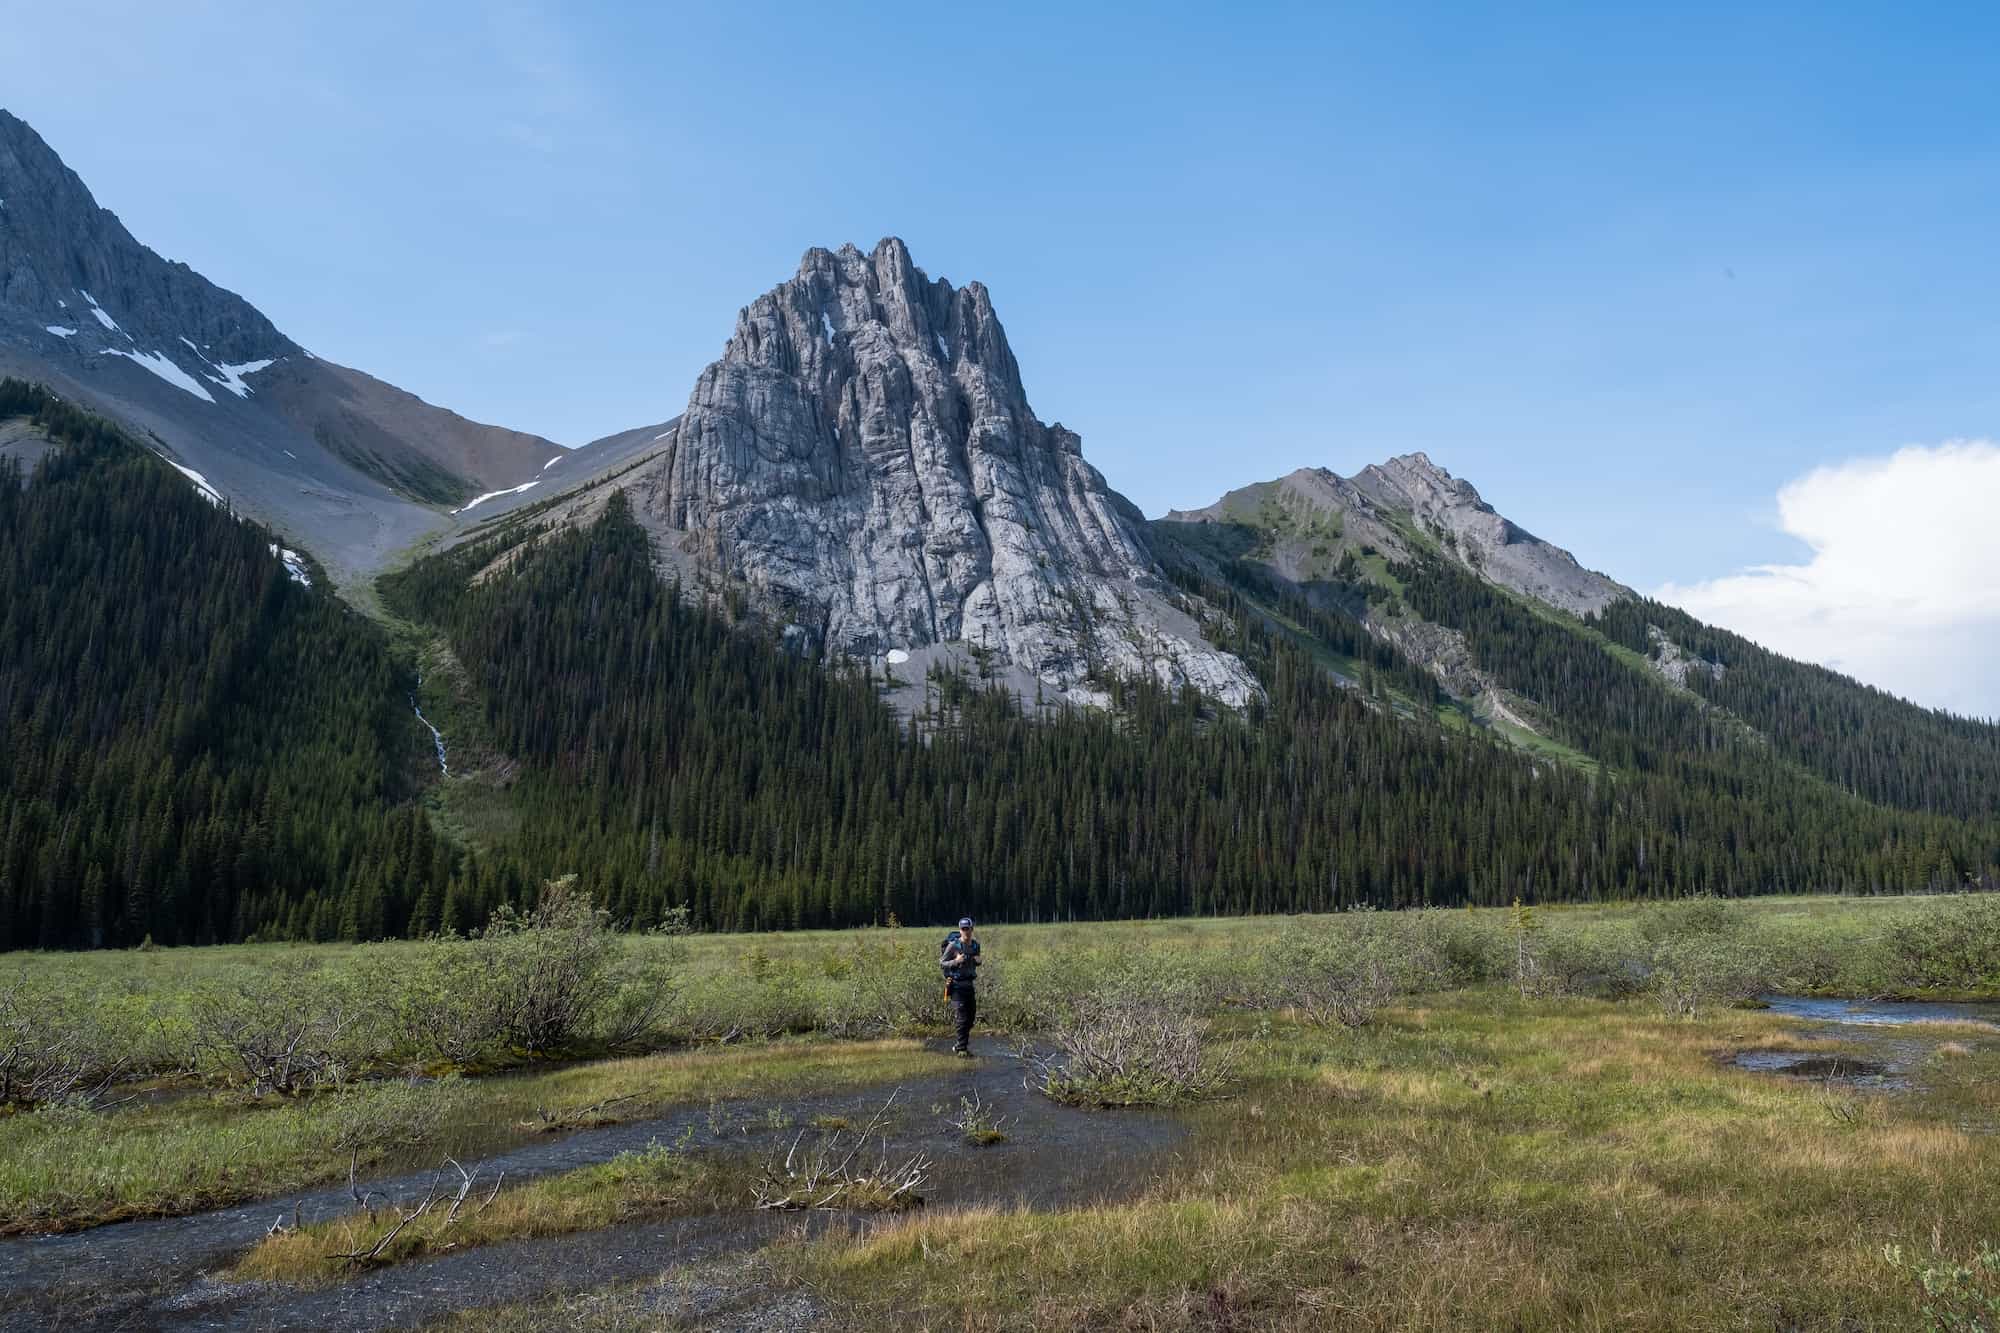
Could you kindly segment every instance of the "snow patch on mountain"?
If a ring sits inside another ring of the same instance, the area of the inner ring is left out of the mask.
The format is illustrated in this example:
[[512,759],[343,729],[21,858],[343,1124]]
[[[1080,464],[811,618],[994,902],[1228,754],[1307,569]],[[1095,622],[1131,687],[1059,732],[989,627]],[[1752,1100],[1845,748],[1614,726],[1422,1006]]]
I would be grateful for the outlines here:
[[220,506],[223,498],[210,484],[204,475],[162,456],[163,460],[191,481],[199,493],[212,504]]
[[107,348],[101,354],[123,357],[134,362],[168,383],[212,404],[216,401],[201,383],[161,352],[143,353]]
[[264,370],[281,358],[268,358],[231,365],[211,362],[202,347],[183,335],[179,339],[200,361],[218,374],[202,376],[209,382],[223,388],[241,399],[249,398],[252,391],[241,376]]
[[79,292],[83,295],[94,317],[109,331],[120,333],[124,332],[112,317],[100,307],[95,298],[86,290],[78,288]]
[[77,335],[77,329],[55,325],[50,325],[45,327],[47,332],[61,339],[67,339]]
[[538,485],[539,481],[531,481],[518,486],[507,489],[485,493],[468,502],[459,509],[452,511],[453,514],[462,514],[490,500],[504,496],[521,493]]
[[274,357],[236,364],[216,364],[215,368],[221,372],[222,378],[212,380],[240,398],[248,398],[252,391],[242,377],[266,369],[277,362]]

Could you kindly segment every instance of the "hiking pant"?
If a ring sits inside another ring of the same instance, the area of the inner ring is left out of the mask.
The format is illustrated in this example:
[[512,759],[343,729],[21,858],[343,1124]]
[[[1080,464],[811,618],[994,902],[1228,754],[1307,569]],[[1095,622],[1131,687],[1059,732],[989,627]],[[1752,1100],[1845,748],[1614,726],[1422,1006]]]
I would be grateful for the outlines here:
[[977,1008],[976,987],[970,983],[951,982],[947,988],[956,1028],[955,1050],[968,1050],[970,1032],[976,1018]]

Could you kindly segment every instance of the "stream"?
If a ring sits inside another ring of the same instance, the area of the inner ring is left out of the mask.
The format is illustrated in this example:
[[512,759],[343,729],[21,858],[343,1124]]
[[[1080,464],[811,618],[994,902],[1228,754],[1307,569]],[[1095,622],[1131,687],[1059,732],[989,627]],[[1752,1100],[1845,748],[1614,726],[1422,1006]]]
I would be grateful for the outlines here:
[[1943,1042],[1967,1035],[1950,1029],[1926,1030],[1926,1024],[1984,1024],[2000,1036],[2000,1003],[1906,1002],[1775,995],[1763,997],[1766,1011],[1800,1021],[1802,1037],[1836,1038],[1860,1048],[1859,1055],[1781,1050],[1747,1050],[1735,1055],[1733,1063],[1742,1068],[1833,1082],[1856,1088],[1899,1090],[1913,1087],[1912,1076]]
[[[299,1211],[307,1222],[354,1208],[345,1185],[182,1218],[137,1220],[68,1235],[0,1240],[0,1330],[81,1329],[374,1329],[407,1326],[454,1311],[653,1277],[684,1264],[755,1249],[785,1236],[870,1225],[864,1217],[832,1213],[758,1213],[747,1199],[741,1212],[637,1223],[577,1235],[509,1242],[371,1270],[318,1290],[263,1283],[225,1284],[209,1276],[262,1237],[277,1217]],[[1160,1167],[1155,1158],[1185,1133],[1173,1116],[1153,1111],[1074,1111],[1026,1091],[1016,1057],[994,1052],[899,1088],[889,1132],[890,1154],[928,1151],[936,1164],[923,1192],[927,1208],[991,1205],[1052,1209],[1131,1192]],[[888,1098],[892,1088],[877,1088],[784,1102],[760,1100],[681,1108],[660,1117],[541,1140],[477,1163],[486,1181],[504,1170],[510,1184],[692,1135],[689,1151],[779,1156],[815,1115],[841,1115],[859,1125]],[[1009,1141],[985,1148],[966,1146],[946,1121],[974,1096],[1003,1118]],[[434,1176],[428,1171],[364,1184],[403,1201],[421,1198]]]
[[447,760],[446,747],[441,732],[424,715],[418,702],[417,693],[421,688],[421,674],[416,675],[416,689],[411,692],[409,696],[411,706],[416,717],[432,734],[440,771],[446,777],[450,776]]

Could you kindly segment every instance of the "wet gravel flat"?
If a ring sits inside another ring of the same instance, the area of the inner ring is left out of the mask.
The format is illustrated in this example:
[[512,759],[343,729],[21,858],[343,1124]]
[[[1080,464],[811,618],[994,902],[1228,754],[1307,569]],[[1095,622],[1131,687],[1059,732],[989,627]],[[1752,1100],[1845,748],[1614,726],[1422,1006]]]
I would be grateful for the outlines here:
[[[746,1202],[742,1212],[625,1226],[576,1236],[505,1243],[365,1272],[336,1286],[311,1291],[271,1284],[225,1285],[206,1277],[261,1238],[277,1217],[299,1211],[307,1221],[353,1210],[353,1199],[343,1187],[186,1217],[124,1223],[75,1234],[0,1242],[0,1330],[297,1329],[376,1329],[409,1326],[449,1312],[656,1276],[679,1265],[751,1250],[804,1229],[858,1225],[842,1215],[761,1214]],[[924,1191],[926,1206],[1011,1205],[1050,1209],[1130,1192],[1159,1167],[1154,1155],[1182,1137],[1178,1123],[1167,1114],[1139,1111],[1092,1112],[1060,1107],[1025,1090],[1019,1060],[996,1051],[974,1061],[948,1061],[940,1049],[940,1073],[901,1084],[888,1130],[891,1153],[927,1150],[937,1163]],[[892,1092],[881,1087],[821,1098],[732,1102],[539,1141],[478,1163],[485,1180],[504,1170],[510,1182],[604,1162],[620,1153],[688,1139],[688,1151],[778,1155],[814,1116],[844,1116],[858,1127]],[[1008,1141],[984,1148],[965,1145],[946,1120],[957,1115],[961,1098],[976,1098],[1007,1121]],[[429,1171],[365,1184],[394,1198],[421,1199],[434,1177]]]

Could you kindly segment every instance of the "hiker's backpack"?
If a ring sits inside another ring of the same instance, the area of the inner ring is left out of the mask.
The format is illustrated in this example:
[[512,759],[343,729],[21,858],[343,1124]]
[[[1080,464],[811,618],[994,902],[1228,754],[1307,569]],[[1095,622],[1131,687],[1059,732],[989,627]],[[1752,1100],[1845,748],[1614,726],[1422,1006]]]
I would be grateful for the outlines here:
[[953,929],[945,938],[940,947],[939,963],[944,980],[951,981],[958,979],[958,965],[947,960],[953,948],[961,939],[960,932]]

